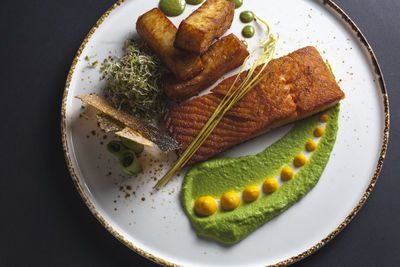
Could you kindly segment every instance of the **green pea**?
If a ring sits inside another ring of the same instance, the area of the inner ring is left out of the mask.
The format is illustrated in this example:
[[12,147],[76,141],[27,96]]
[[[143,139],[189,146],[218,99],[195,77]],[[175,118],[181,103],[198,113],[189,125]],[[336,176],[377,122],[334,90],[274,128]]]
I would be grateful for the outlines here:
[[254,20],[254,13],[251,11],[244,11],[240,13],[240,20],[244,23],[248,23]]
[[243,0],[227,0],[234,3],[235,5],[235,9],[236,9],[242,6],[243,2]]
[[242,35],[246,38],[250,38],[254,36],[255,32],[255,28],[253,26],[249,25],[245,26],[242,30]]
[[197,5],[203,2],[205,0],[186,0],[186,3],[192,5]]
[[160,0],[159,5],[159,9],[167,16],[177,16],[183,13],[184,9],[185,11],[186,4],[185,0]]

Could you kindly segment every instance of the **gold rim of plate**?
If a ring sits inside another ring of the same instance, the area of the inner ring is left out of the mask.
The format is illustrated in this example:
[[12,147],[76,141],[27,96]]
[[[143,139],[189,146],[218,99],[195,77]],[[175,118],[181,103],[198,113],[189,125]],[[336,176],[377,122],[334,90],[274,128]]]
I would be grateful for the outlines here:
[[[352,31],[356,33],[361,44],[367,49],[376,73],[378,77],[378,82],[381,92],[385,116],[384,120],[385,124],[382,143],[378,161],[373,175],[367,188],[358,203],[337,228],[319,242],[307,250],[297,255],[269,266],[284,266],[300,260],[312,254],[336,236],[355,216],[367,199],[376,183],[383,164],[387,148],[389,135],[389,102],[385,83],[382,72],[376,57],[370,45],[358,27],[351,19],[337,4],[330,0],[318,0],[324,5],[334,11],[336,16],[349,26]],[[68,167],[73,181],[80,195],[92,213],[98,220],[111,234],[128,247],[137,253],[155,262],[168,266],[179,266],[177,264],[167,261],[143,250],[136,246],[113,228],[100,214],[96,209],[85,193],[77,175],[73,167],[68,149],[66,131],[66,104],[71,80],[79,57],[86,46],[90,38],[112,11],[122,4],[126,0],[119,0],[109,8],[100,18],[91,29],[84,39],[75,56],[71,65],[67,78],[64,91],[61,108],[61,133],[63,149]]]

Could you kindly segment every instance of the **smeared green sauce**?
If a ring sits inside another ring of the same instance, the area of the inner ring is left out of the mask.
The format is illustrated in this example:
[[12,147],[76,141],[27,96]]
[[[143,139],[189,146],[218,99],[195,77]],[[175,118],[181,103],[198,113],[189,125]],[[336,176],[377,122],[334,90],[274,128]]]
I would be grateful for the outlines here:
[[244,23],[248,23],[254,20],[254,13],[251,11],[242,11],[239,16],[240,20]]
[[205,0],[186,0],[186,3],[192,5],[197,5],[203,2]]
[[255,32],[255,28],[253,26],[249,25],[245,26],[242,30],[242,35],[246,38],[250,38],[254,36]]
[[160,0],[159,5],[159,9],[167,16],[177,16],[183,13],[185,9],[186,5],[186,4],[185,0]]
[[243,4],[243,0],[227,0],[234,3],[235,5],[235,9],[241,7]]
[[248,48],[248,44],[246,40],[241,40],[241,41],[246,47],[247,48]]
[[326,61],[326,65],[327,65],[329,70],[335,79],[335,76],[333,72],[332,68],[327,58]]
[[209,195],[217,199],[224,193],[230,191],[242,192],[247,185],[260,185],[266,177],[279,177],[280,171],[286,166],[291,166],[294,157],[304,151],[307,140],[312,139],[314,129],[318,124],[319,114],[296,123],[288,134],[258,154],[234,158],[221,158],[207,161],[196,165],[190,169],[185,178],[181,193],[181,201],[184,209],[193,227],[200,236],[213,239],[224,244],[234,244],[240,241],[255,230],[276,216],[283,212],[309,192],[317,183],[328,161],[335,142],[338,126],[339,104],[329,110],[330,118],[325,127],[325,133],[321,138],[318,144],[318,148],[311,154],[307,164],[300,168],[293,179],[284,183],[276,192],[268,195],[263,195],[256,201],[249,203],[242,202],[235,210],[227,212],[220,210],[208,217],[199,217],[194,213],[193,206],[196,199],[201,196]]

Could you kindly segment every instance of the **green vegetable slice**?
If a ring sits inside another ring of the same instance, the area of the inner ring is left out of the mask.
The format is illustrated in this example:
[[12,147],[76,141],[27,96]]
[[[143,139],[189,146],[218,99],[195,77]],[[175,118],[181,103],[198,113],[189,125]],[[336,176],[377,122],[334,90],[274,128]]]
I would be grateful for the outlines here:
[[135,152],[137,155],[141,153],[144,149],[144,145],[130,140],[125,138],[120,137],[120,139],[123,145],[129,149]]
[[123,172],[128,175],[135,175],[141,172],[142,171],[142,167],[136,156],[135,152],[128,150],[126,150],[122,152],[120,159],[120,165]]
[[122,143],[123,142],[115,141],[110,141],[107,145],[107,150],[114,155],[119,158],[121,154],[122,151],[126,149],[124,147]]

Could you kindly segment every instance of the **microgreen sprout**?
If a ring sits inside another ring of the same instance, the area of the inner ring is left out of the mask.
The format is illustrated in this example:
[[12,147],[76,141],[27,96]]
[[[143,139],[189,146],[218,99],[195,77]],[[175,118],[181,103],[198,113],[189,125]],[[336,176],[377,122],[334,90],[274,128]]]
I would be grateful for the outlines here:
[[107,59],[101,64],[100,69],[106,79],[105,94],[108,100],[112,102],[115,106],[145,119],[154,121],[160,118],[164,113],[166,109],[165,98],[160,85],[161,75],[166,72],[159,59],[146,47],[144,43],[138,41],[128,40],[125,44],[125,53],[122,57],[115,60]]

